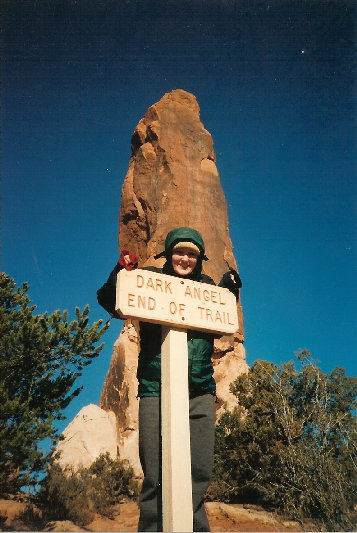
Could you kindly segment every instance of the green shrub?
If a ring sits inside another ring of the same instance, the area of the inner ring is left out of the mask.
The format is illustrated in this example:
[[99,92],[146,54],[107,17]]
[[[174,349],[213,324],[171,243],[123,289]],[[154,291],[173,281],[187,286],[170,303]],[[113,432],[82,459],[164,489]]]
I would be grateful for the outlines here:
[[95,512],[99,513],[104,516],[112,517],[114,506],[127,498],[136,498],[138,490],[136,482],[133,477],[133,471],[127,461],[115,460],[111,459],[109,453],[101,455],[89,468],[83,468],[75,472],[70,469],[63,469],[55,462],[48,470],[39,496],[46,520],[69,520],[81,526],[85,526],[92,521]]
[[134,473],[127,460],[112,460],[108,452],[99,456],[97,460],[92,464],[88,470],[91,482],[90,483],[91,487],[90,496],[96,511],[106,516],[111,516],[113,506],[126,498],[135,498],[138,493],[138,487],[137,483],[134,479]]
[[297,355],[302,366],[298,372],[292,362],[278,366],[264,361],[256,361],[248,373],[238,377],[230,387],[239,402],[234,411],[224,413],[216,429],[215,473],[208,497],[230,502],[239,501],[251,501],[275,508],[302,522],[307,519],[314,518],[317,529],[333,531],[351,530],[351,511],[357,501],[357,453],[357,424],[355,419],[357,379],[346,377],[344,369],[336,368],[329,374],[323,374],[306,350]]
[[40,494],[40,500],[44,515],[47,520],[69,520],[81,526],[84,526],[91,522],[94,516],[94,510],[88,495],[89,488],[83,471],[76,473],[68,469],[63,470],[56,462],[48,470],[46,478],[43,482]]

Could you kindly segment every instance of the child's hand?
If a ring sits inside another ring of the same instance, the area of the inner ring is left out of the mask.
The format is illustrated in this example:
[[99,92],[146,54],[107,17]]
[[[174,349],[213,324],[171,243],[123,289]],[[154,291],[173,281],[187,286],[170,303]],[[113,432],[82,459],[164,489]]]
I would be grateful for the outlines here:
[[127,250],[122,250],[121,253],[120,258],[118,261],[119,265],[123,266],[125,269],[129,271],[137,267],[138,261],[138,257],[134,254],[130,252]]

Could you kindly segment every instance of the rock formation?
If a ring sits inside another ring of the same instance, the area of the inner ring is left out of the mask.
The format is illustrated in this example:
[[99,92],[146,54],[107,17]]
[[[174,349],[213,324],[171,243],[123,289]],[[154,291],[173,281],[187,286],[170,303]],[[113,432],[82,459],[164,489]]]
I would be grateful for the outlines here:
[[58,462],[64,467],[68,465],[75,470],[81,467],[89,467],[98,456],[102,453],[109,452],[112,458],[116,459],[118,455],[117,432],[117,425],[114,413],[110,411],[106,411],[95,405],[91,404],[81,409],[74,419],[67,427],[63,433],[64,439],[58,443],[57,449],[61,454]]
[[[132,153],[127,174],[124,180],[119,218],[119,249],[129,249],[139,256],[139,266],[162,265],[163,261],[154,260],[154,255],[163,250],[166,235],[173,227],[190,226],[201,232],[205,242],[207,255],[211,260],[204,263],[204,272],[209,275],[218,283],[224,273],[231,267],[237,269],[229,232],[226,202],[216,165],[216,159],[212,137],[200,121],[198,103],[193,95],[182,90],[176,90],[167,94],[157,103],[150,107],[135,129],[132,138]],[[138,352],[138,336],[136,324],[127,320],[115,346],[110,366],[101,395],[100,406],[115,413],[118,421],[118,436],[120,456],[130,459],[136,469],[140,468],[137,455],[137,413],[138,409],[136,371]],[[216,341],[214,354],[215,376],[217,383],[218,412],[235,404],[235,399],[229,392],[229,384],[239,374],[247,370],[243,340],[244,336],[242,310],[238,306],[240,329],[234,336],[226,336]]]
[[[204,271],[218,283],[229,267],[237,269],[228,227],[227,205],[216,166],[216,159],[212,137],[200,121],[198,103],[193,95],[182,90],[175,90],[163,96],[161,100],[149,108],[146,114],[136,127],[132,137],[132,151],[127,174],[124,180],[119,218],[119,248],[130,250],[138,255],[140,267],[150,265],[162,266],[164,260],[154,260],[154,255],[163,250],[166,233],[177,226],[191,226],[202,234],[206,247],[206,254],[211,260],[204,262]],[[117,441],[120,457],[129,459],[138,475],[141,471],[138,456],[138,409],[136,372],[139,341],[137,323],[127,320],[115,345],[113,354],[100,399],[100,409],[115,414],[117,425]],[[223,409],[233,407],[236,399],[229,393],[229,384],[241,373],[246,371],[242,309],[239,302],[238,308],[240,328],[235,335],[223,337],[215,342],[214,362],[217,387],[217,417]],[[90,446],[82,442],[81,447]]]

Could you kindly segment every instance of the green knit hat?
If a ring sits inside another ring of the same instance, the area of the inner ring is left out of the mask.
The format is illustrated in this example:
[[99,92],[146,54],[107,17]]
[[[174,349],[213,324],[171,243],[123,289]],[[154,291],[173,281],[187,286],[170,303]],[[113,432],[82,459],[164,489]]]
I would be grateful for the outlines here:
[[165,256],[167,257],[171,252],[174,246],[181,242],[191,242],[195,244],[199,249],[201,254],[200,257],[204,260],[208,260],[205,254],[205,247],[203,239],[200,233],[196,230],[192,228],[188,227],[182,227],[171,230],[167,235],[165,242],[165,250],[159,254],[155,256],[155,259]]

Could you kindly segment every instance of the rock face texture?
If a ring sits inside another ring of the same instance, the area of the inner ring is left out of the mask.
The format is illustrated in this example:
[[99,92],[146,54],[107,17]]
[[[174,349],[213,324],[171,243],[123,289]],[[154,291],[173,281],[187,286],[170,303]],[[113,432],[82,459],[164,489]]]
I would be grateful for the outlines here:
[[[191,226],[202,234],[206,247],[206,254],[210,260],[204,263],[204,271],[218,283],[229,267],[237,269],[228,227],[227,205],[216,166],[216,159],[212,137],[200,121],[198,102],[193,95],[182,90],[175,90],[163,96],[161,100],[149,108],[146,114],[136,127],[132,137],[132,153],[127,174],[124,180],[119,218],[119,249],[129,249],[139,256],[139,267],[150,265],[162,266],[164,260],[154,260],[154,255],[163,250],[166,234],[172,229],[179,226]],[[100,408],[115,413],[117,420],[119,456],[130,460],[136,471],[141,472],[138,457],[138,409],[136,373],[139,344],[137,324],[127,321],[115,345],[110,367],[103,388],[100,401]],[[218,414],[225,408],[229,408],[235,404],[235,399],[229,392],[229,383],[246,370],[242,308],[238,305],[240,329],[234,336],[223,337],[216,341],[214,359],[218,401],[217,408]]]
[[69,466],[76,470],[81,467],[89,467],[100,454],[108,451],[113,459],[116,459],[118,455],[117,430],[117,425],[116,418],[113,412],[104,410],[95,405],[91,404],[81,409],[81,410],[63,432],[64,438],[57,446],[57,451],[61,452],[59,462],[62,467]]

